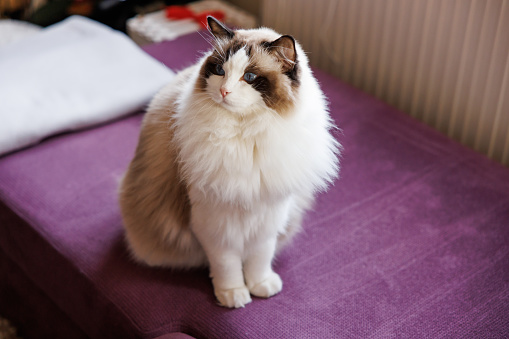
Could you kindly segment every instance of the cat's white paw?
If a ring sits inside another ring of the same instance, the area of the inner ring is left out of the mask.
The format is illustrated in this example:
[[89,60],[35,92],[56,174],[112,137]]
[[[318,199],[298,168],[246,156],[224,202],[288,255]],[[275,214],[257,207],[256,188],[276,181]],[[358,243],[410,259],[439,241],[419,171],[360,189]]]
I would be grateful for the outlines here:
[[254,295],[258,297],[267,298],[272,296],[278,293],[282,290],[282,281],[278,274],[273,271],[270,276],[266,279],[260,282],[255,284],[249,288],[250,292]]
[[215,290],[216,297],[222,306],[233,308],[239,308],[244,306],[252,301],[251,299],[249,290],[245,286],[243,287],[224,290]]

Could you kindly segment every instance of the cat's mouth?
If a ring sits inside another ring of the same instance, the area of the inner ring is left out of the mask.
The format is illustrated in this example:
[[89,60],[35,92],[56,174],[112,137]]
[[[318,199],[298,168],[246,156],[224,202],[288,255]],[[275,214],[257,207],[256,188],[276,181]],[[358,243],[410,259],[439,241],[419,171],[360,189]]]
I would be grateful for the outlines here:
[[211,95],[212,100],[219,105],[224,106],[232,106],[231,102],[227,99],[229,98],[213,95]]
[[219,104],[226,108],[230,108],[228,109],[234,108],[234,105],[225,97],[220,100]]
[[234,113],[238,113],[241,108],[230,98],[228,97],[220,97],[222,98],[212,97],[213,101],[219,106],[225,109]]

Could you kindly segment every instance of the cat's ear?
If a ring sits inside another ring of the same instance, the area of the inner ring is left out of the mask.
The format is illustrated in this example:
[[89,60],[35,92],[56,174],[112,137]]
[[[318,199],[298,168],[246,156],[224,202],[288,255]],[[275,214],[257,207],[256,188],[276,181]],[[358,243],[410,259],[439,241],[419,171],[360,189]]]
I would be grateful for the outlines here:
[[212,16],[207,16],[207,20],[210,32],[218,39],[230,39],[234,37],[234,32],[224,25],[222,23]]
[[296,63],[296,53],[295,40],[292,36],[288,35],[284,35],[269,44],[269,51],[274,54],[283,65],[284,71],[291,71],[294,67]]

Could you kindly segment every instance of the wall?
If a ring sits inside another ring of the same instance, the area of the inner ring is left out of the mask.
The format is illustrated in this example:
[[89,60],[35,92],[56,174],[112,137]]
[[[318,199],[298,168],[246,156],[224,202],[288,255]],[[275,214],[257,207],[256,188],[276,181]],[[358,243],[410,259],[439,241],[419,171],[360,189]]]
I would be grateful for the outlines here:
[[262,2],[261,0],[229,0],[227,1],[243,9],[251,14],[255,15],[258,18],[261,12]]
[[264,0],[261,12],[261,23],[285,34],[293,34],[304,46],[313,64],[380,98],[457,140],[509,166],[509,0],[280,0]]

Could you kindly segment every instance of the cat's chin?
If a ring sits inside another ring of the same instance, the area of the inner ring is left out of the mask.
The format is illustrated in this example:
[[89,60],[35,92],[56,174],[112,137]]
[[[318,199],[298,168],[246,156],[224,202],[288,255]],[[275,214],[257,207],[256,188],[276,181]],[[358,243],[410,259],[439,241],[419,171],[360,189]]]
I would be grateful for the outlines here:
[[246,108],[237,106],[230,103],[226,101],[222,101],[218,103],[219,106],[233,113],[240,114],[244,113],[246,110]]
[[226,99],[220,99],[216,97],[212,96],[209,98],[215,103],[217,107],[224,109],[232,113],[233,113],[241,115],[247,115],[255,111],[256,110],[260,107],[259,103],[256,103],[256,102],[252,104],[247,106],[243,105],[237,105],[231,102],[230,100]]

